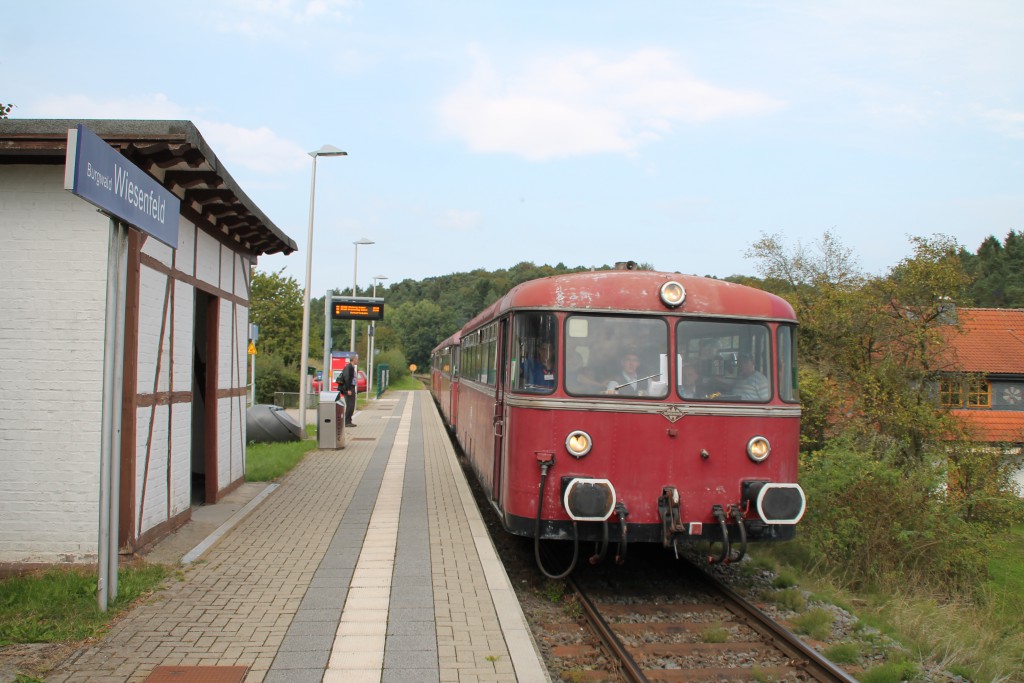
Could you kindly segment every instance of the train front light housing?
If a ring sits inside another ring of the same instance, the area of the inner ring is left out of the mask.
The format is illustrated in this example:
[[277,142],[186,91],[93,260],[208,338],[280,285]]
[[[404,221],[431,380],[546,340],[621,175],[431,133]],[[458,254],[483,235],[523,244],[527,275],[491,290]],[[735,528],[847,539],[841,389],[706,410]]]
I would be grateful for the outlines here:
[[686,291],[682,284],[674,281],[664,282],[660,289],[660,299],[665,305],[671,308],[677,308],[684,303],[686,296]]
[[590,452],[593,443],[590,435],[583,431],[579,430],[575,430],[568,435],[565,441],[566,448],[569,454],[578,459],[583,457]]
[[771,451],[771,447],[769,442],[764,436],[755,436],[748,441],[746,450],[749,458],[753,461],[757,463],[763,462],[769,455]]

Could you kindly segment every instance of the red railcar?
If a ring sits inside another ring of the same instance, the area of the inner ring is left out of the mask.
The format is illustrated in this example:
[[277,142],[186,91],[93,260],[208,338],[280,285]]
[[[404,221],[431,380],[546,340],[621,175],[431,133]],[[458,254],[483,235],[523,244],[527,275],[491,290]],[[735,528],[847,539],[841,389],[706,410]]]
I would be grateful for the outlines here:
[[449,428],[454,428],[457,408],[458,390],[459,341],[462,333],[458,331],[437,346],[432,353],[431,382],[431,391],[439,407],[441,414]]
[[555,276],[520,284],[434,350],[432,389],[445,417],[508,532],[537,539],[587,540],[616,542],[621,560],[629,543],[675,543],[702,539],[723,544],[713,560],[726,561],[745,551],[746,542],[790,539],[807,506],[803,491],[796,482],[800,409],[796,378],[796,318],[786,300],[761,290],[712,279],[651,271],[617,270]]

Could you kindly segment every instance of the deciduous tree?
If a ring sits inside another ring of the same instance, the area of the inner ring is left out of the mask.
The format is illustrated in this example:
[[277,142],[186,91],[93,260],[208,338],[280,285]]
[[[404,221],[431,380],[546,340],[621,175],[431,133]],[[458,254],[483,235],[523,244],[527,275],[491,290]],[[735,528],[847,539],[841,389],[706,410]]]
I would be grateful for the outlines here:
[[283,276],[283,269],[271,274],[253,270],[250,303],[250,322],[259,325],[259,338],[258,347],[267,352],[280,356],[286,365],[297,365],[300,359],[303,293],[297,282],[294,278]]

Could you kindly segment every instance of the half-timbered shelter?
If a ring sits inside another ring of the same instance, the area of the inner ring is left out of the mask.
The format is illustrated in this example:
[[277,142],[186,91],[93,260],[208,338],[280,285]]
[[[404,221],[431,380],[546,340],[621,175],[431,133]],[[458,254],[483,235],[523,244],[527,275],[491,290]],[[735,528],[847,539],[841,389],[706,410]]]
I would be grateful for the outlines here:
[[239,187],[190,121],[62,120],[4,120],[0,122],[0,492],[0,567],[96,562],[107,257],[111,218],[63,188],[68,130],[81,123],[181,200],[176,250],[135,230],[129,230],[120,440],[119,547],[128,552],[142,548],[190,519],[192,505],[216,501],[244,481],[247,356],[251,267],[261,254],[295,252],[296,246]]

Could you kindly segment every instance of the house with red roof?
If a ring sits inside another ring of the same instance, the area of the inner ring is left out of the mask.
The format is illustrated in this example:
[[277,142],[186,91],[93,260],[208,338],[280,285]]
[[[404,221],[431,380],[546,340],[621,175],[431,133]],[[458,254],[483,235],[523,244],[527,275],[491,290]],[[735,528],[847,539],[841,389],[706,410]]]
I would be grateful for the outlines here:
[[[951,410],[967,427],[975,440],[999,448],[1023,465],[1024,450],[1024,309],[958,308],[956,312],[959,328],[950,326],[946,335],[948,359],[952,372],[939,382],[939,402]],[[1024,492],[1024,469],[1017,469],[1016,480],[1020,490]]]

